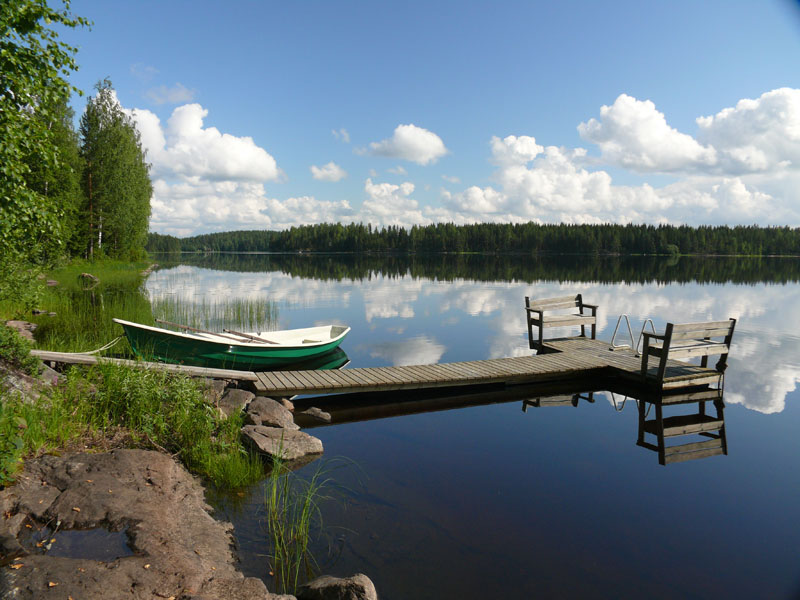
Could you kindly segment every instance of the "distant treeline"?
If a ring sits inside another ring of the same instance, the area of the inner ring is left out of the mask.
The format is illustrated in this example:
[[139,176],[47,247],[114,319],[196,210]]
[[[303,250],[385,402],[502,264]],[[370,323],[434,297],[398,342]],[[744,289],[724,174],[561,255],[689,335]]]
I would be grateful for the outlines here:
[[228,252],[336,252],[459,253],[464,252],[542,254],[694,254],[717,255],[800,255],[800,228],[745,226],[728,226],[618,225],[610,224],[596,225],[538,224],[530,222],[523,224],[487,224],[455,225],[451,223],[412,227],[408,229],[396,226],[378,228],[361,224],[324,224],[296,227],[282,231],[233,231],[182,238],[150,233],[147,249],[152,252],[200,252],[205,251]]
[[[329,255],[307,254],[199,254],[175,255],[175,264],[187,264],[210,269],[255,273],[281,272],[294,277],[324,280],[347,280],[360,281],[380,277],[388,278],[411,277],[419,279],[529,282],[550,281],[656,283],[733,283],[742,284],[799,282],[800,278],[800,261],[790,258],[742,257],[586,256],[553,256],[521,257],[512,255],[464,254],[425,254],[403,255],[357,254]],[[168,256],[157,258],[160,265],[166,269],[173,264]]]

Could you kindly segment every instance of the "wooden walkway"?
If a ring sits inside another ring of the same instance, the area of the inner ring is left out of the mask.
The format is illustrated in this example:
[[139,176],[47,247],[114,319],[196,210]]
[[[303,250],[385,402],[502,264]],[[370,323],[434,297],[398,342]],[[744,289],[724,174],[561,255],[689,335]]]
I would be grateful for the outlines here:
[[[335,394],[458,387],[497,384],[511,385],[557,383],[586,379],[621,381],[642,389],[649,389],[640,376],[641,358],[629,349],[617,349],[611,352],[609,343],[588,338],[563,338],[545,342],[541,355],[473,361],[409,366],[345,369],[259,372],[206,368],[99,357],[90,355],[32,350],[31,354],[45,361],[80,364],[95,364],[102,362],[179,372],[187,375],[252,382],[259,394],[280,397],[314,394]],[[714,370],[671,360],[667,367],[662,390],[673,390],[718,382],[720,375]],[[650,368],[654,373],[657,368],[657,358],[650,361]]]
[[[331,394],[456,387],[503,383],[510,385],[540,383],[553,383],[584,378],[619,378],[648,387],[640,376],[641,358],[628,348],[611,351],[608,342],[586,338],[565,338],[547,342],[540,355],[476,361],[393,367],[359,368],[336,370],[287,371],[258,372],[255,386],[260,394],[278,396],[289,396],[311,394]],[[717,382],[720,375],[714,370],[669,360],[662,389],[669,390]],[[650,367],[654,372],[657,367],[657,359],[651,359]]]
[[73,364],[93,365],[101,363],[108,363],[132,367],[154,369],[179,373],[190,376],[258,382],[258,377],[254,372],[192,366],[142,361],[98,356],[78,353],[57,352],[33,349],[29,353],[45,362]]

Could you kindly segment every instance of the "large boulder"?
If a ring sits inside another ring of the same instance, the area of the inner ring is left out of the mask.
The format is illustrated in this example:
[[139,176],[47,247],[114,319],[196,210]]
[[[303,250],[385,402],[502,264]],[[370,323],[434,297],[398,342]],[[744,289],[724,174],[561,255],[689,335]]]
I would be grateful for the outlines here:
[[244,439],[261,452],[271,457],[287,461],[294,461],[310,455],[318,455],[323,453],[323,446],[321,440],[300,431],[260,425],[247,425],[241,429]]
[[297,593],[297,600],[377,600],[377,593],[373,582],[365,575],[360,573],[351,577],[343,578],[338,578],[330,576],[323,576],[303,585]]
[[[25,532],[58,523],[53,549],[59,546],[59,536],[67,536],[66,530],[91,530],[99,527],[111,531],[123,531],[132,554],[92,559],[42,554],[28,546],[28,553],[18,557],[0,571],[0,597],[26,599],[41,598],[56,593],[58,597],[88,600],[114,598],[165,598],[199,594],[204,597],[226,581],[231,588],[239,587],[252,593],[235,597],[244,600],[265,600],[272,597],[260,582],[247,579],[235,568],[230,525],[211,518],[200,483],[168,455],[144,450],[117,450],[104,454],[66,454],[59,457],[45,456],[27,462],[15,485],[0,491],[0,537],[5,548],[20,554],[12,540],[21,539]],[[27,530],[23,523],[33,525]]]
[[247,407],[247,412],[245,418],[246,423],[252,425],[262,425],[270,427],[275,427],[293,430],[300,429],[295,423],[292,413],[279,402],[267,397],[260,396],[251,401]]

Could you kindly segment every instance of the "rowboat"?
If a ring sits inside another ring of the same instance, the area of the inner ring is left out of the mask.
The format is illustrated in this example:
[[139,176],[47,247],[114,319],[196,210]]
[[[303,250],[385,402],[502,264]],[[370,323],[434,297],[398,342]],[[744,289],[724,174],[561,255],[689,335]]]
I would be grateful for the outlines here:
[[342,364],[340,359],[326,361],[327,355],[336,349],[350,330],[347,326],[331,325],[280,331],[245,333],[225,329],[221,334],[161,321],[188,331],[180,332],[114,318],[113,321],[121,325],[133,351],[139,357],[149,360],[155,359],[170,363],[240,370],[270,370],[309,361],[322,364]]

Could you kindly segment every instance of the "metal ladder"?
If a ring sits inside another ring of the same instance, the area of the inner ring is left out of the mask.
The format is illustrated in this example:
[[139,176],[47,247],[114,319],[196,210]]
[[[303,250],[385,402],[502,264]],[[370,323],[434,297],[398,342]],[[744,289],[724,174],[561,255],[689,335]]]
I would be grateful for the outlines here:
[[[656,333],[654,323],[651,318],[645,318],[639,335],[634,347],[634,338],[628,314],[622,314],[618,319],[613,333],[609,350],[613,351],[617,349],[632,349],[638,357],[640,353],[639,348],[641,344],[644,333],[648,323],[650,324],[651,333]],[[626,325],[630,340],[630,344],[623,343],[619,344],[614,343],[623,319],[625,320]]]

